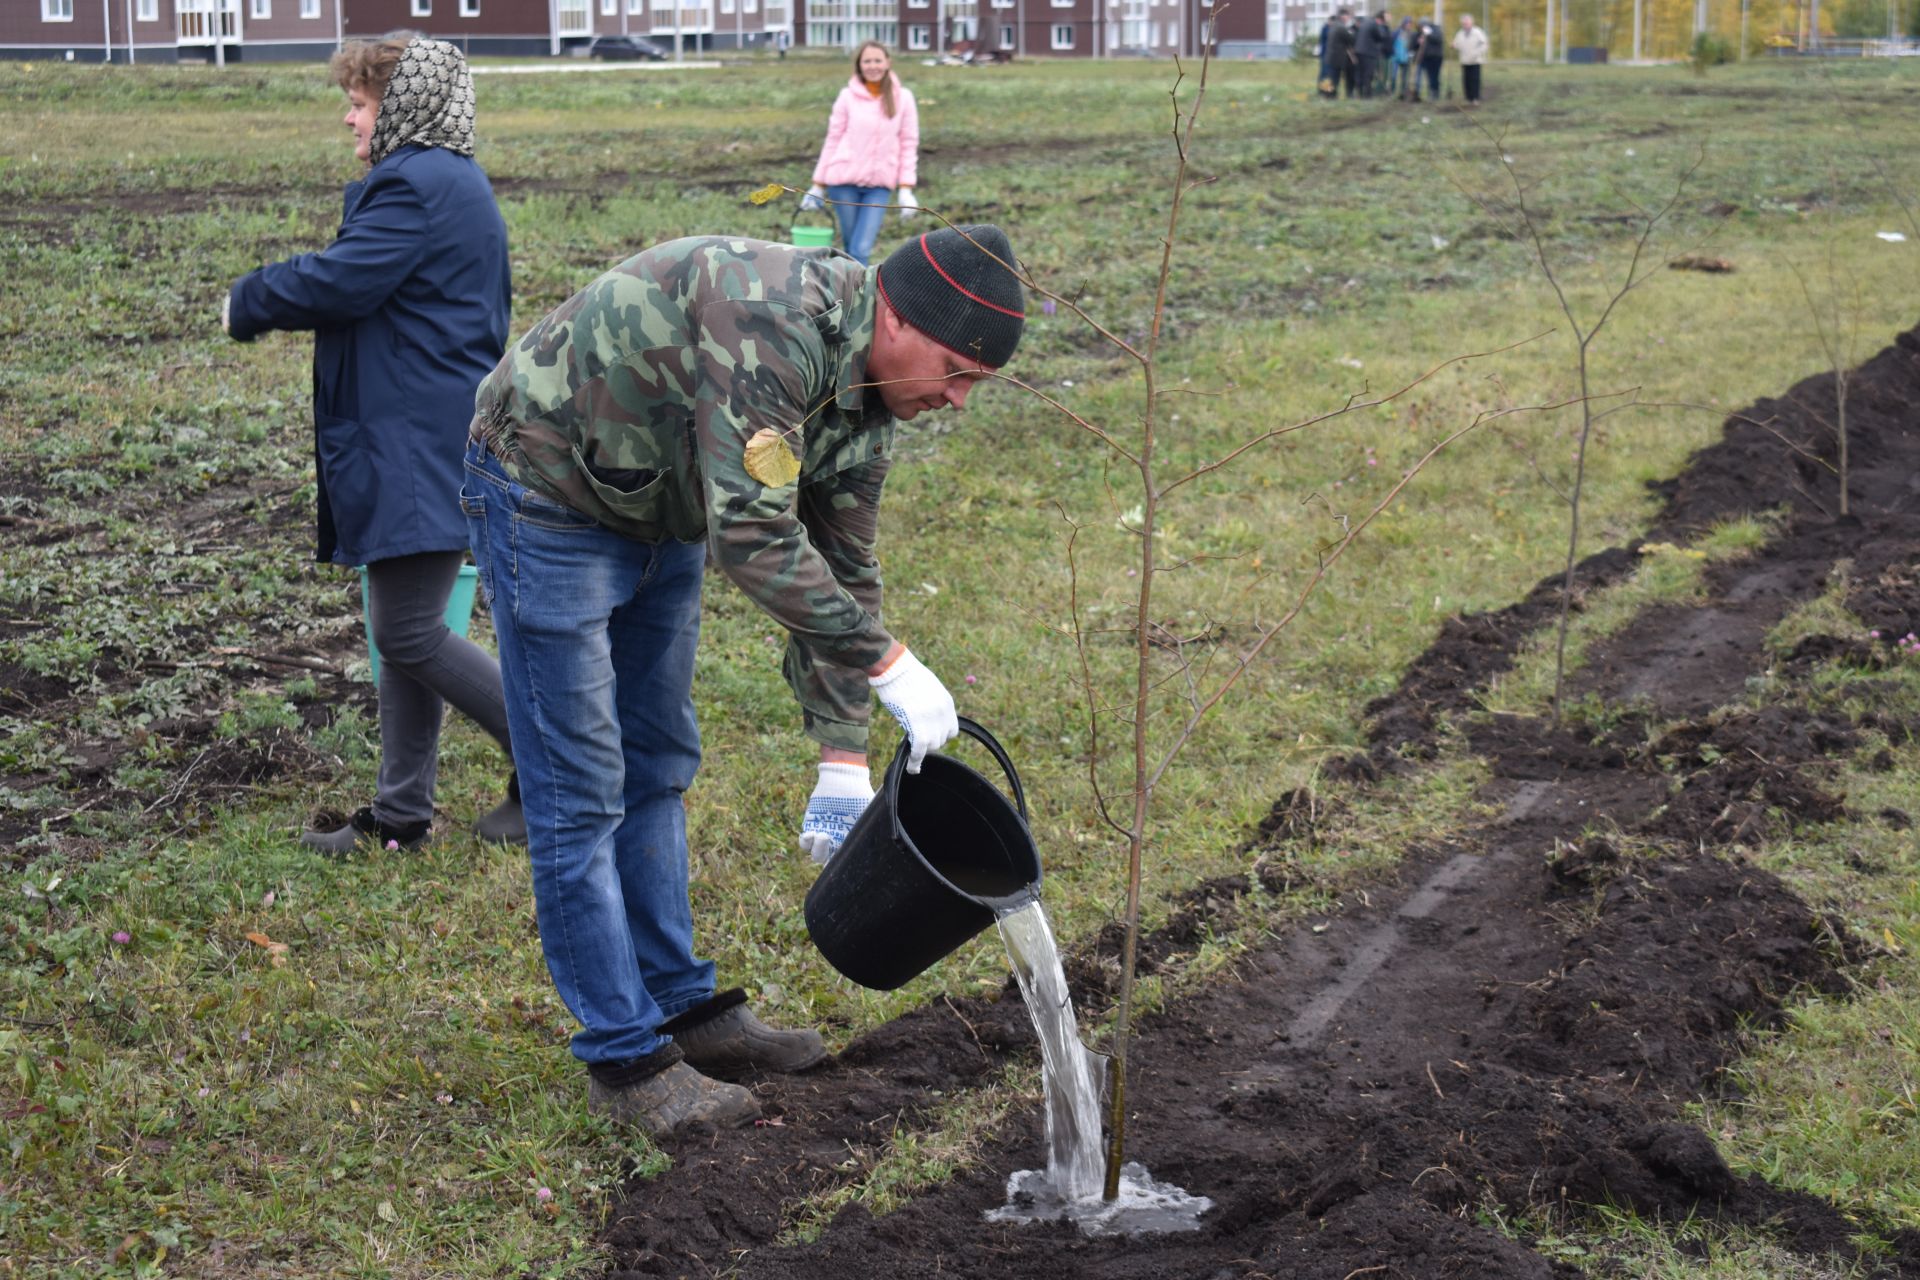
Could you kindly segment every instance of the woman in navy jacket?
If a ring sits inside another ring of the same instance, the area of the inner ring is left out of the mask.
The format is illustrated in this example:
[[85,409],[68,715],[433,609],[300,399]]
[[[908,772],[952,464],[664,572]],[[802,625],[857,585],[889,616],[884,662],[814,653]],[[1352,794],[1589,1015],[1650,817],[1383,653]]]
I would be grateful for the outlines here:
[[[346,189],[342,225],[329,248],[261,268],[233,285],[222,318],[229,334],[243,342],[272,329],[315,331],[314,401],[319,560],[367,567],[367,613],[380,656],[379,705],[382,756],[376,798],[335,832],[304,832],[302,841],[327,853],[346,853],[363,840],[412,847],[429,832],[443,703],[452,702],[507,748],[508,734],[497,661],[444,625],[444,610],[463,562],[468,533],[459,505],[462,459],[475,389],[502,356],[509,326],[510,276],[505,225],[473,150],[474,96],[464,57],[451,44],[400,32],[381,40],[350,43],[334,56],[330,70],[350,101],[346,119],[369,173]],[[506,801],[477,824],[482,837],[520,842],[526,834],[512,785]]]

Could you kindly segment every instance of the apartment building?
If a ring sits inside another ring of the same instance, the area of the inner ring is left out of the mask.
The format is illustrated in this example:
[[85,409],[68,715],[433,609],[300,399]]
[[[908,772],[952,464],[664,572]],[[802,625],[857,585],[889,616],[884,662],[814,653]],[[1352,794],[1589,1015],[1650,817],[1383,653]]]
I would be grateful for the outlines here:
[[[1029,57],[1197,56],[1215,0],[0,0],[0,58],[127,62],[318,60],[343,41],[406,27],[456,43],[473,55],[558,56],[583,53],[595,35],[639,35],[692,52],[769,46],[785,31],[795,46],[851,49],[868,39],[881,41],[906,59],[972,49]],[[1335,0],[1267,0],[1267,6],[1223,6],[1214,49],[1219,56],[1281,56],[1298,25],[1316,25]]]

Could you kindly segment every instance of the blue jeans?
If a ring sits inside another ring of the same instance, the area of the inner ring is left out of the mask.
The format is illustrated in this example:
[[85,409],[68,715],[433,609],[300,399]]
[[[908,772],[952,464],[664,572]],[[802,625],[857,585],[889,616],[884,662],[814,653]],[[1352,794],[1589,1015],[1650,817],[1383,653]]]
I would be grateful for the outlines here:
[[1429,99],[1437,102],[1440,98],[1440,77],[1441,61],[1422,61],[1416,65],[1413,93],[1415,100],[1419,100],[1419,85],[1422,78],[1427,81]]
[[844,251],[863,264],[868,263],[886,213],[885,206],[892,203],[892,190],[888,188],[860,187],[849,185],[830,185],[826,190],[839,225]]
[[714,993],[714,966],[694,956],[683,795],[699,768],[700,742],[691,693],[705,556],[703,544],[643,544],[617,536],[565,506],[510,481],[498,462],[477,445],[469,445],[461,500],[480,581],[491,607],[528,837],[537,918],[545,959],[559,995],[582,1026],[571,1042],[575,1056],[586,1062],[624,1062],[665,1045],[657,1026]]

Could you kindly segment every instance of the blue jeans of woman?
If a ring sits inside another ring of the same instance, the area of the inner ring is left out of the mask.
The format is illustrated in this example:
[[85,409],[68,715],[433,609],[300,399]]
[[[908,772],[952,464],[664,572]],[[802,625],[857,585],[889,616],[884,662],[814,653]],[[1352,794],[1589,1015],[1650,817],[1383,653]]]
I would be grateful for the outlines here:
[[882,225],[886,211],[885,206],[892,202],[892,189],[831,184],[826,190],[839,225],[844,251],[864,264],[868,263]]
[[512,482],[494,457],[472,444],[461,498],[481,583],[491,605],[528,835],[537,920],[545,959],[559,995],[582,1027],[571,1042],[575,1056],[586,1062],[625,1062],[663,1046],[658,1025],[713,994],[714,966],[694,956],[683,796],[700,764],[700,742],[691,693],[705,555],[703,544],[646,544],[619,537],[563,505]]

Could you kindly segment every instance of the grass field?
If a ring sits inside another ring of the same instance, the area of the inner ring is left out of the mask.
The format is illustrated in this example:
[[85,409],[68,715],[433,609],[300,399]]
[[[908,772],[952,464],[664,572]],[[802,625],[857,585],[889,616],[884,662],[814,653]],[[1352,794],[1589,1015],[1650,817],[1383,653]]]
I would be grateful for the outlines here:
[[[502,778],[488,744],[456,725],[442,778],[445,836],[425,855],[326,866],[295,850],[288,835],[322,803],[350,809],[372,788],[372,725],[353,713],[308,736],[295,709],[312,683],[201,662],[210,647],[339,637],[357,626],[357,592],[344,572],[307,563],[309,339],[281,334],[241,348],[217,333],[220,295],[257,264],[327,243],[354,165],[336,93],[316,68],[94,70],[23,64],[0,68],[0,333],[0,515],[80,534],[0,545],[0,662],[75,692],[82,710],[56,722],[16,693],[0,704],[0,805],[13,815],[61,815],[0,858],[0,1274],[564,1275],[590,1269],[605,1187],[664,1158],[590,1123],[534,933],[523,861],[459,835]],[[1698,161],[1657,249],[1728,259],[1730,275],[1660,270],[1616,311],[1593,350],[1594,387],[1650,403],[1604,419],[1588,461],[1584,551],[1632,538],[1655,503],[1646,487],[1717,436],[1721,414],[1827,367],[1814,310],[1865,358],[1915,321],[1920,68],[1891,64],[1624,69],[1493,67],[1484,109],[1316,102],[1304,67],[1239,62],[1212,67],[1178,242],[1160,365],[1163,465],[1194,467],[1252,436],[1432,377],[1394,399],[1283,437],[1185,489],[1164,509],[1156,616],[1224,652],[1290,606],[1326,546],[1432,445],[1487,411],[1566,401],[1576,385],[1568,334],[1526,246],[1504,239],[1471,197],[1497,191],[1510,156],[1577,312],[1595,317],[1628,265],[1635,209],[1660,204]],[[1095,812],[1068,600],[1089,626],[1123,627],[1138,545],[1122,525],[1141,497],[1090,436],[1014,387],[983,387],[964,416],[913,423],[888,490],[883,534],[890,624],[1011,748],[1032,797],[1053,919],[1080,939],[1119,910],[1123,847]],[[1162,782],[1148,864],[1150,897],[1237,867],[1236,848],[1275,797],[1362,742],[1362,711],[1451,614],[1507,604],[1563,560],[1575,411],[1508,415],[1450,448],[1351,552]],[[512,232],[518,330],[626,253],[684,233],[783,236],[794,205],[750,206],[745,194],[771,180],[804,187],[842,63],[802,58],[705,72],[479,77],[481,150]],[[1172,171],[1168,64],[928,68],[901,63],[923,111],[922,203],[954,219],[999,221],[1039,279],[1129,340],[1148,329]],[[697,684],[708,760],[689,801],[699,928],[722,973],[780,1019],[824,1026],[836,1043],[943,990],[1000,985],[1005,958],[983,941],[894,995],[858,991],[817,962],[798,912],[811,873],[792,841],[812,776],[768,621],[720,584],[710,591]],[[1749,1071],[1746,1102],[1713,1111],[1731,1147],[1789,1165],[1836,1197],[1866,1178],[1895,1221],[1920,1221],[1912,1183],[1884,1175],[1913,1153],[1911,1091],[1843,1088],[1822,1074],[1859,1032],[1851,1012],[1814,1009]],[[1381,787],[1275,912],[1323,905],[1420,836],[1460,820],[1471,764]],[[1119,436],[1138,433],[1140,379],[1063,309],[1035,317],[1013,373]],[[153,803],[195,760],[159,726],[210,708],[229,737],[286,732],[311,752],[297,774],[183,815]],[[1590,1255],[1663,1259],[1683,1233],[1603,1219],[1553,1237]],[[97,743],[133,744],[113,758],[124,799],[65,812]],[[874,1196],[939,1172],[938,1142],[882,1159]],[[1893,965],[1884,1019],[1909,1043],[1913,965]],[[1123,687],[1129,637],[1089,646],[1101,689]],[[1720,1276],[1795,1275],[1738,1240]],[[204,537],[194,518],[251,493],[245,524]],[[1164,980],[1202,980],[1240,944],[1226,939]],[[1789,1099],[1811,1090],[1823,1123],[1793,1120]],[[1896,1121],[1892,1152],[1848,1137]],[[993,1106],[956,1106],[956,1134]],[[1876,930],[1912,927],[1911,900]]]

